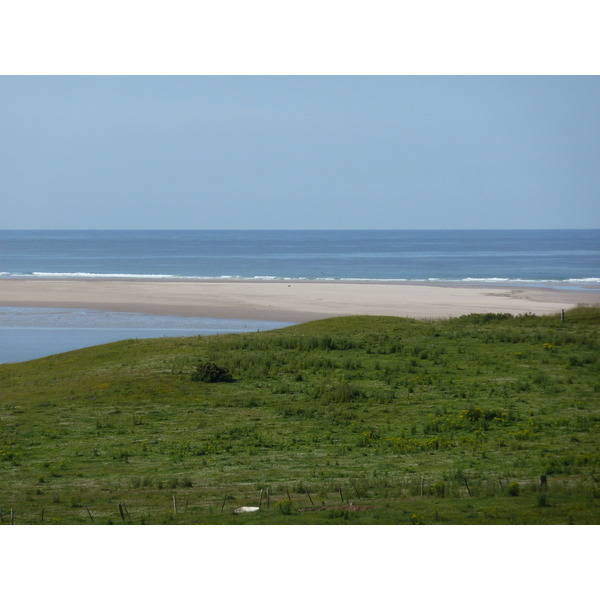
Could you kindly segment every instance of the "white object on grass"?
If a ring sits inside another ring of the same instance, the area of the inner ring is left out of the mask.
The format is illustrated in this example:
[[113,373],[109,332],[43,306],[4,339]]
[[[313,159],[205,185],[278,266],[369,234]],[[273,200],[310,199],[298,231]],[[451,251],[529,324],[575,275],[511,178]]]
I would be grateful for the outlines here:
[[259,507],[253,506],[243,506],[234,510],[234,513],[245,513],[254,512],[259,510]]

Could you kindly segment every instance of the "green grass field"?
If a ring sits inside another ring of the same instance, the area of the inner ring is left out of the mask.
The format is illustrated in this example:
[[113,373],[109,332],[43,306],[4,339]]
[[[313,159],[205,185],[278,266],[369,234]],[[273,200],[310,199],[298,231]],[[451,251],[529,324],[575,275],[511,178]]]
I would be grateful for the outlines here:
[[[0,505],[3,524],[323,524],[600,524],[600,308],[578,308],[561,317],[480,315],[430,322],[388,317],[347,317],[322,320],[270,332],[203,337],[130,340],[76,351],[19,364],[0,365]],[[196,379],[197,366],[213,363],[231,373],[231,381],[209,383]],[[233,513],[240,506],[261,506],[252,514]]]

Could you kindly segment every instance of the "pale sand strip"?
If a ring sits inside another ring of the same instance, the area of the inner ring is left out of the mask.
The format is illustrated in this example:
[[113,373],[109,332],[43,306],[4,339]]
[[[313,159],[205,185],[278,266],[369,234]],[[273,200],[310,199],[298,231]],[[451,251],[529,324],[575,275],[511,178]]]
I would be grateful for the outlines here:
[[493,312],[551,314],[583,304],[600,304],[600,291],[588,292],[536,288],[502,287],[477,287],[422,284],[358,282],[254,281],[198,281],[176,280],[165,281],[131,280],[24,280],[0,280],[0,306],[13,306],[79,308],[203,317],[253,319],[300,322],[333,316],[352,315],[383,315],[422,318],[442,318],[474,313]]

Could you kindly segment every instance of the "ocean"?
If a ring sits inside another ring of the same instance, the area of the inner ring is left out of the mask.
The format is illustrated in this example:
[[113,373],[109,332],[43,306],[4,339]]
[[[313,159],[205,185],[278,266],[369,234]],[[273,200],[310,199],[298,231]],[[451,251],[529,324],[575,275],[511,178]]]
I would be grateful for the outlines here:
[[42,278],[79,277],[262,279],[449,281],[454,282],[492,282],[600,284],[600,230],[506,230],[396,231],[392,230],[336,231],[0,231],[0,278],[38,277]]
[[[293,230],[279,231],[138,231],[32,231],[0,230],[0,279],[41,278],[91,278],[309,280],[431,281],[458,283],[462,285],[498,285],[513,284],[599,291],[600,287],[600,230],[466,230],[398,231],[394,230],[310,231]],[[203,319],[82,310],[0,307],[0,362],[22,361],[91,345],[124,339],[176,335],[206,335],[229,332],[264,330],[289,325],[281,322]]]

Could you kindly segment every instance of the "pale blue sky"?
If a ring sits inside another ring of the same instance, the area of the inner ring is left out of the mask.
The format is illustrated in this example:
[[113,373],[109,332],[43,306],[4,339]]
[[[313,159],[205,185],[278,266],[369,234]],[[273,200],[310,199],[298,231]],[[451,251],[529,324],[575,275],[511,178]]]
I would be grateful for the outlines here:
[[240,77],[18,77],[0,76],[0,228],[287,229],[600,228],[600,77],[464,77],[460,76]]

